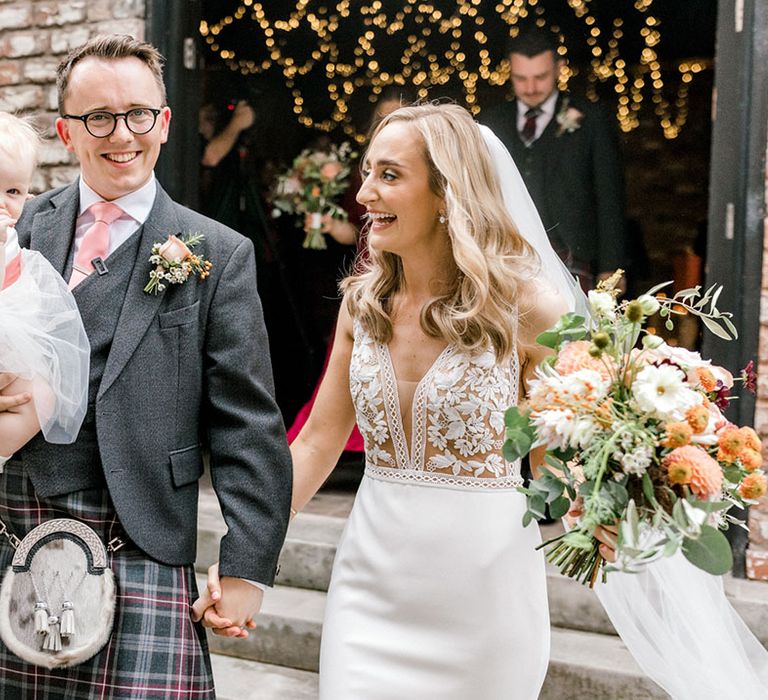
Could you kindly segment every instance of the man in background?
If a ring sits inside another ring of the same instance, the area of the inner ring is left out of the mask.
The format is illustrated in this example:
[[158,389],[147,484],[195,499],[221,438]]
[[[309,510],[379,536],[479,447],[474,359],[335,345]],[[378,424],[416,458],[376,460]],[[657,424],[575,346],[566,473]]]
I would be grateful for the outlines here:
[[553,246],[571,271],[578,276],[585,290],[614,272],[616,268],[628,266],[624,212],[624,181],[615,123],[601,105],[578,99],[557,89],[558,77],[565,62],[558,56],[558,43],[553,33],[543,29],[527,29],[511,39],[508,48],[511,82],[516,98],[485,112],[480,119],[494,130],[510,151],[533,198]]

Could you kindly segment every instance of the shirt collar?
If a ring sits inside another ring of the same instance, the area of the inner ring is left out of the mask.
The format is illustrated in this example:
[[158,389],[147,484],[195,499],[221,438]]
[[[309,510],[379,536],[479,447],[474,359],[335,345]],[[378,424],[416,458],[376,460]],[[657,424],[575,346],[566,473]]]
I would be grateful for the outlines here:
[[[153,172],[147,182],[137,190],[111,201],[118,206],[130,217],[142,225],[148,217],[154,203],[157,189],[157,183]],[[79,182],[79,193],[80,199],[78,216],[80,216],[93,204],[104,200],[104,198],[97,194],[85,181],[81,175]]]
[[[554,90],[550,96],[538,107],[541,115],[545,116],[547,120],[550,120],[554,115],[556,105],[559,95],[559,90]],[[522,101],[518,99],[517,101],[518,115],[524,115],[527,110],[531,108]]]

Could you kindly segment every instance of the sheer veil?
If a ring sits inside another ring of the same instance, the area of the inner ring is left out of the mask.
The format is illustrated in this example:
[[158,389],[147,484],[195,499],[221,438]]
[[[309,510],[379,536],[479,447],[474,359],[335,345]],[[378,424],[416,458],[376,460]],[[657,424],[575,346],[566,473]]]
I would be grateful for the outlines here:
[[483,125],[479,125],[481,133],[490,153],[504,197],[507,209],[521,235],[536,251],[541,262],[540,277],[561,294],[567,300],[569,309],[583,316],[588,317],[588,304],[587,299],[575,277],[570,273],[552,247],[537,210],[515,163],[504,145],[491,129]]
[[[696,568],[680,554],[654,562],[636,574],[613,572],[608,575],[606,584],[597,584],[595,591],[619,635],[644,672],[676,700],[733,700],[744,698],[768,698],[768,652],[750,631],[726,598],[722,578],[712,576]],[[511,156],[503,144],[489,128],[481,125],[480,129],[491,154],[509,212],[521,234],[537,252],[541,261],[541,277],[568,300],[572,311],[589,318],[588,298],[552,248],[537,211]]]

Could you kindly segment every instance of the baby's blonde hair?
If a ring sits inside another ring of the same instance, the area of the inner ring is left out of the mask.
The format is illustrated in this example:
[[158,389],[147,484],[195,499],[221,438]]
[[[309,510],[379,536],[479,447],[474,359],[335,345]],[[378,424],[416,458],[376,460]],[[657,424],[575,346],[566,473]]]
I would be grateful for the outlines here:
[[7,112],[0,111],[0,157],[6,157],[17,163],[29,162],[32,168],[36,166],[39,151],[42,141],[40,134],[29,118],[15,116]]

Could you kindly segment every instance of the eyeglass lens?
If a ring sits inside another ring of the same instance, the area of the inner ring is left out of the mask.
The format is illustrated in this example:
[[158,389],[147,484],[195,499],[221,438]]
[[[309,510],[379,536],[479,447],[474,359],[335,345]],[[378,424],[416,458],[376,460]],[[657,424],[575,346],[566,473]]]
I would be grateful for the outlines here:
[[[152,129],[156,120],[156,116],[151,110],[138,108],[128,111],[124,118],[127,126],[129,130],[136,134],[142,134],[146,133]],[[109,135],[113,132],[116,127],[117,116],[109,112],[96,112],[89,115],[85,122],[88,131],[94,136],[101,137]]]

